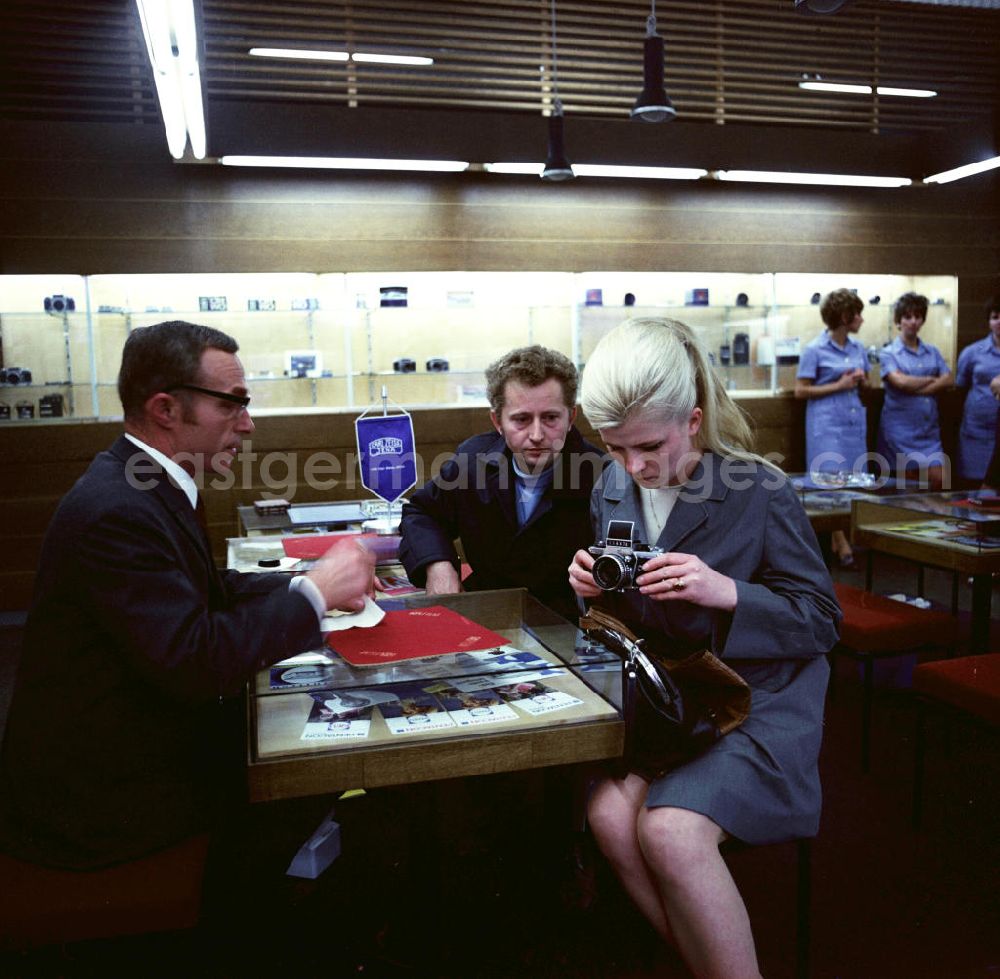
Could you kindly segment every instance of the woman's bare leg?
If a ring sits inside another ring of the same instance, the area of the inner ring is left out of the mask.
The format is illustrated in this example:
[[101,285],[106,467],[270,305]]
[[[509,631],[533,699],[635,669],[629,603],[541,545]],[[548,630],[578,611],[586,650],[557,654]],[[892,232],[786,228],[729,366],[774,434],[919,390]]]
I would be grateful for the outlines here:
[[608,779],[598,784],[592,792],[588,807],[588,822],[599,846],[634,903],[662,937],[672,944],[676,944],[669,924],[656,881],[650,873],[640,849],[637,831],[638,816],[644,805],[648,784],[636,775],[630,773],[625,780]]
[[672,806],[641,810],[638,816],[638,837],[647,870],[656,881],[656,888],[681,953],[694,975],[716,979],[758,979],[760,974],[748,915],[743,901],[718,848],[726,835],[718,825],[702,814]]

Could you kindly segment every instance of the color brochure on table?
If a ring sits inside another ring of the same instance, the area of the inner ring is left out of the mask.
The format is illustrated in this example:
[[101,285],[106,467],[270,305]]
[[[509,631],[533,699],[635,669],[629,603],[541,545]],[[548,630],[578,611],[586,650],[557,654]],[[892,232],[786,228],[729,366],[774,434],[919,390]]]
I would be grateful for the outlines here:
[[[517,720],[520,716],[514,705],[529,716],[537,716],[582,705],[583,701],[546,683],[546,679],[568,675],[564,667],[553,666],[534,654],[507,647],[499,658],[506,660],[505,671],[491,675],[453,676],[436,680],[393,684],[389,687],[343,690],[310,690],[313,701],[301,740],[346,741],[367,738],[370,733],[373,710],[378,709],[390,734],[399,737],[431,731],[468,728]],[[513,662],[522,668],[514,672],[509,671]]]
[[948,543],[958,544],[978,549],[991,550],[1000,548],[1000,537],[986,536],[976,533],[976,525],[968,522],[949,519],[933,519],[881,526],[880,529],[886,532]]

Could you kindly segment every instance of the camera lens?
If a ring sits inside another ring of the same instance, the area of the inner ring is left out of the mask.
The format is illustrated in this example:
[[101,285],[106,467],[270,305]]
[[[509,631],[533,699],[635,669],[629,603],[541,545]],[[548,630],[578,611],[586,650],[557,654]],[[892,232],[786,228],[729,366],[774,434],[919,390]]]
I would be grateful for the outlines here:
[[605,554],[600,556],[595,560],[592,570],[592,574],[596,584],[603,590],[615,590],[620,588],[627,575],[627,569],[623,560],[615,554]]

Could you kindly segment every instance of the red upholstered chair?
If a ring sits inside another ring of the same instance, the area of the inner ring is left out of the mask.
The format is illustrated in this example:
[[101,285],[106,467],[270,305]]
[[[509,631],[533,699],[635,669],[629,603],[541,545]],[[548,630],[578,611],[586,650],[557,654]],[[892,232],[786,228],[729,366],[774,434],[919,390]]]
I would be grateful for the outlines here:
[[837,655],[843,655],[861,663],[863,672],[862,736],[861,744],[862,770],[866,772],[870,769],[870,744],[874,681],[874,661],[879,658],[895,657],[933,647],[945,648],[950,656],[957,632],[957,620],[950,614],[934,610],[922,609],[845,584],[835,583],[835,591],[843,612],[839,643],[831,653],[831,663]]
[[34,947],[192,928],[198,922],[209,837],[204,833],[149,856],[101,870],[80,872],[45,868],[0,854],[0,948],[22,950]]
[[917,712],[915,746],[912,819],[914,826],[919,826],[922,814],[926,716],[930,706],[993,727],[1000,727],[1000,654],[982,654],[923,664],[914,669],[913,689],[917,697]]

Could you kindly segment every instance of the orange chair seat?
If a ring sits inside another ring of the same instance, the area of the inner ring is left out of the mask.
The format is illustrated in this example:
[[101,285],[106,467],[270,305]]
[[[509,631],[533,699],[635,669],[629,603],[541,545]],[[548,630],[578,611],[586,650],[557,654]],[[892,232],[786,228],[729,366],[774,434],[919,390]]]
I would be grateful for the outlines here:
[[96,871],[73,871],[43,867],[0,854],[0,946],[19,948],[191,928],[198,922],[209,837],[204,833],[146,857]]
[[840,639],[844,645],[873,654],[899,652],[927,645],[948,645],[956,640],[956,621],[950,614],[936,610],[922,609],[848,585],[837,583],[834,588],[844,614]]
[[978,717],[993,725],[1000,726],[1000,654],[984,654],[927,663],[916,667],[913,676],[913,690]]

